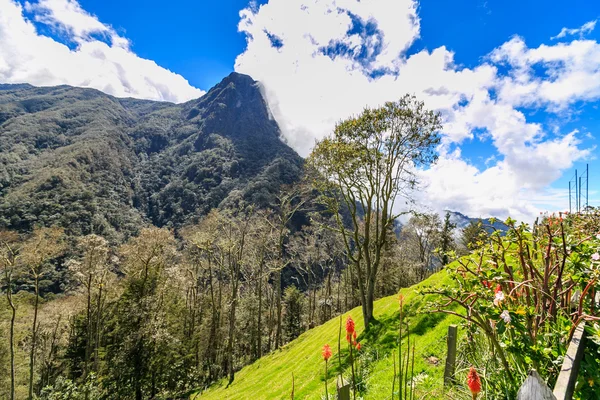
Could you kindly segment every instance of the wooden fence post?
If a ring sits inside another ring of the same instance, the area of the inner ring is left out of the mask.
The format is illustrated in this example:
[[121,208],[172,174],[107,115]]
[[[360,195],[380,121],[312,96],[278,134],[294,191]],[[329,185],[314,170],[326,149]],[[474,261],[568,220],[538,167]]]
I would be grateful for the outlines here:
[[340,376],[338,376],[337,383],[337,388],[338,400],[350,400],[350,383],[348,382]]
[[571,400],[573,395],[574,390],[579,368],[585,349],[585,321],[582,321],[576,328],[564,359],[553,393],[558,400]]
[[520,388],[517,396],[517,400],[556,400],[556,398],[553,394],[551,390],[546,383],[535,370],[531,370],[528,377]]
[[455,366],[456,360],[457,338],[457,325],[451,325],[448,327],[447,346],[447,354],[444,375],[444,384],[447,385],[453,384],[455,379]]

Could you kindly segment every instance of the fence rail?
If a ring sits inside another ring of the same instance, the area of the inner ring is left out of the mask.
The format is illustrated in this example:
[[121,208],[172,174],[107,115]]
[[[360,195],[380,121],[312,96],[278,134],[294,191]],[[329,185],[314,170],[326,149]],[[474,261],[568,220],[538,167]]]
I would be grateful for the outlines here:
[[585,321],[582,321],[575,330],[563,361],[562,367],[553,391],[548,387],[546,383],[535,370],[530,371],[529,376],[520,388],[518,395],[517,400],[570,400],[573,398],[574,390],[580,365],[585,349]]

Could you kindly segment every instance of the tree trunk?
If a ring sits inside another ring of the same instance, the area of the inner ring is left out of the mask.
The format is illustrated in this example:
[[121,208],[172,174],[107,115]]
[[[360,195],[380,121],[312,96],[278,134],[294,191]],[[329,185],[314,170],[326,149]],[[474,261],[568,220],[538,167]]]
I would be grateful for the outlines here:
[[262,263],[261,263],[259,272],[258,287],[258,305],[257,326],[257,352],[258,358],[262,357]]
[[91,356],[92,327],[91,314],[91,301],[92,293],[91,295],[92,274],[89,274],[87,282],[87,297],[86,320],[86,338],[85,355],[83,377],[83,381],[87,378],[89,371],[89,364]]
[[365,301],[363,305],[363,313],[364,319],[365,329],[368,329],[369,324],[372,322],[373,318],[375,283],[375,276],[372,276],[367,283],[367,289]]
[[282,326],[281,327],[282,319],[282,295],[281,274],[281,270],[277,270],[275,279],[276,287],[276,304],[277,318],[276,333],[275,348],[278,350],[281,344],[281,340]]
[[99,365],[99,350],[100,340],[101,324],[102,302],[101,304],[102,298],[102,285],[100,285],[98,294],[97,307],[96,328],[94,356],[94,369],[97,373]]
[[39,277],[36,273],[35,278],[35,292],[34,315],[32,329],[32,340],[30,354],[29,377],[29,386],[28,399],[33,400],[33,386],[34,372],[35,354],[37,335],[37,321],[39,298]]
[[229,386],[234,380],[233,350],[233,346],[235,334],[235,316],[237,301],[237,283],[232,283],[233,288],[232,295],[232,300],[230,313],[229,328],[229,335],[227,349],[227,359],[229,379]]
[[10,400],[15,400],[15,373],[14,350],[14,329],[16,314],[16,308],[12,300],[12,281],[8,278],[8,286],[6,290],[7,299],[9,304],[11,308],[11,317],[9,337],[10,359],[11,388],[10,391]]

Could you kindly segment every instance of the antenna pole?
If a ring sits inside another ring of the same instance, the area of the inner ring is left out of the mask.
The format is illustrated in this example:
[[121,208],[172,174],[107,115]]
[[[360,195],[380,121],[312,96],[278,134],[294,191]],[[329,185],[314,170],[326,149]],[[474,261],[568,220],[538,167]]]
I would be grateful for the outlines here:
[[571,202],[572,204],[571,197],[571,181],[569,181],[569,213],[572,213],[572,206]]
[[576,202],[575,207],[577,214],[579,211],[579,200],[578,181],[578,177],[577,168],[575,171],[575,204]]
[[588,210],[589,204],[589,164],[586,164],[586,211]]

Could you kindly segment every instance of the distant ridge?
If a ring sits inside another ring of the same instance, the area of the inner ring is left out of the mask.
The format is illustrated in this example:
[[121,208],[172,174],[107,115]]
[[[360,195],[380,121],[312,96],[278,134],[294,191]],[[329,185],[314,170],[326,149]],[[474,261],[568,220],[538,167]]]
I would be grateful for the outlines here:
[[[493,217],[481,218],[473,218],[456,211],[446,210],[445,209],[444,213],[450,213],[450,221],[456,225],[457,229],[463,229],[473,222],[481,222],[484,228],[489,232],[495,230],[506,232],[509,228],[501,219]],[[492,223],[490,220],[492,219],[496,220]]]

